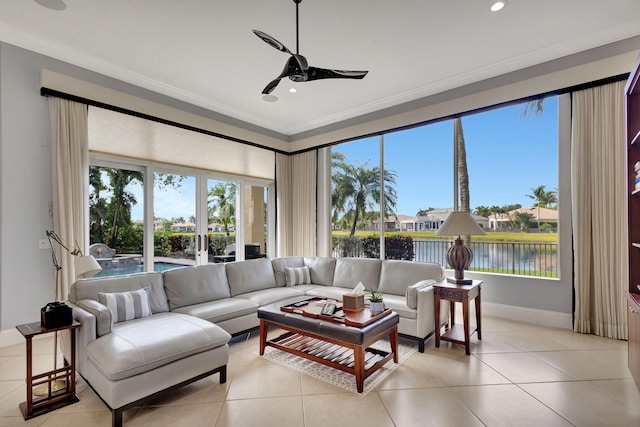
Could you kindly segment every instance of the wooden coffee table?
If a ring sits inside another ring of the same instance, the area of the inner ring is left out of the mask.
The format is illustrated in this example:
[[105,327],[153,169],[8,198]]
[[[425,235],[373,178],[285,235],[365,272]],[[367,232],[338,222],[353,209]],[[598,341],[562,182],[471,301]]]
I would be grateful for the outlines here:
[[[355,375],[358,393],[362,393],[365,379],[393,358],[394,363],[398,363],[398,332],[397,327],[399,320],[398,314],[390,310],[374,315],[367,309],[356,312],[336,312],[336,316],[324,316],[320,314],[321,306],[316,304],[321,298],[308,299],[308,304],[302,307],[295,307],[290,304],[273,304],[258,309],[258,317],[260,321],[260,355],[264,354],[265,347],[269,346],[340,370]],[[388,336],[392,347],[389,352],[369,347],[375,342]],[[275,339],[267,340],[267,333],[269,325],[287,331]]]

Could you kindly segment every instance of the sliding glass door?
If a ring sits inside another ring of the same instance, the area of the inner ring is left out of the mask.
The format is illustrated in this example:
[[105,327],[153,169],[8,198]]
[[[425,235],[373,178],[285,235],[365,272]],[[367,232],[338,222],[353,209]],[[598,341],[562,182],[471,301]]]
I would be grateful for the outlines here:
[[264,257],[273,252],[273,239],[269,239],[269,230],[274,230],[273,183],[186,169],[122,163],[115,160],[93,160],[90,170],[91,179],[90,198],[92,252],[103,266],[102,276],[127,274],[144,271],[160,271],[183,266],[234,261]]

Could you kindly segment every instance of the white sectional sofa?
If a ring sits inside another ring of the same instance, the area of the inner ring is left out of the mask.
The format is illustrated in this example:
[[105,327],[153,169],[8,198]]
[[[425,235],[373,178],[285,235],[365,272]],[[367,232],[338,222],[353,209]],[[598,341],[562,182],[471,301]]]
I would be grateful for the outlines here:
[[[444,279],[444,272],[440,264],[357,258],[300,257],[283,257],[178,268],[160,273],[148,273],[79,280],[70,289],[68,303],[73,309],[75,319],[82,323],[77,334],[76,368],[112,411],[114,425],[121,425],[123,411],[155,395],[218,372],[221,384],[225,382],[229,338],[259,327],[257,312],[259,307],[293,297],[320,296],[339,300],[361,281],[367,290],[376,290],[383,294],[385,304],[400,315],[399,334],[418,340],[420,352],[424,351],[425,342],[435,331],[433,284]],[[442,304],[440,324],[446,322],[449,304]],[[63,334],[63,352],[69,356],[69,334]],[[141,301],[140,295],[148,297],[148,308]]]

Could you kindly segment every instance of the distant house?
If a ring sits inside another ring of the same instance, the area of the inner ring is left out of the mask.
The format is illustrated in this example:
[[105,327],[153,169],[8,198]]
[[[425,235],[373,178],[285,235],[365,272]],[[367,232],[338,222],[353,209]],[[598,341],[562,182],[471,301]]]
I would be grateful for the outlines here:
[[219,232],[223,231],[223,227],[224,228],[222,224],[214,223],[210,223],[212,224],[208,224],[207,230],[209,231],[207,232]]
[[[225,226],[223,224],[215,223],[210,223],[212,224],[208,224],[208,232],[226,232]],[[234,224],[228,224],[228,231],[232,232],[236,230]]]
[[[414,226],[415,231],[437,231],[447,218],[451,212],[455,212],[453,208],[443,208],[441,209],[434,209],[427,212],[427,215],[423,216],[418,216]],[[473,219],[483,228],[487,228],[489,224],[488,218],[481,216],[472,214]]]
[[175,223],[171,225],[171,230],[174,232],[195,232],[195,224],[190,222],[186,222],[182,223]]
[[[450,213],[455,210],[452,208],[445,208],[441,209],[435,209],[428,212],[423,216],[409,216],[400,214],[385,218],[385,230],[396,230],[409,232],[416,231],[437,231],[444,222]],[[486,229],[489,225],[489,218],[476,215],[471,215],[474,219],[481,227]],[[379,232],[379,223],[374,223],[375,230]]]
[[507,229],[510,228],[510,221],[517,212],[527,213],[532,216],[531,223],[538,223],[538,211],[540,215],[539,220],[542,223],[553,223],[557,228],[558,220],[558,210],[533,206],[531,207],[526,207],[512,210],[505,214],[492,214],[489,218],[489,227],[493,230]]
[[[154,220],[154,227],[153,225],[154,231],[160,230],[164,229],[163,228],[162,220]],[[133,222],[137,225],[143,226],[144,222],[143,220],[137,220]]]

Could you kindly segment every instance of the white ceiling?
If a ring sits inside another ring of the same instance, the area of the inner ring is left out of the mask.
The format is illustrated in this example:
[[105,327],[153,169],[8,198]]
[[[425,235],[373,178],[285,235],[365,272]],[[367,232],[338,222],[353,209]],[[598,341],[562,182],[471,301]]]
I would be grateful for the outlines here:
[[[492,0],[305,0],[300,4],[300,51],[312,66],[370,71],[363,80],[336,79],[297,83],[284,79],[272,94],[278,97],[277,102],[266,102],[260,94],[265,85],[279,74],[289,56],[260,41],[250,30],[259,28],[295,51],[295,5],[292,0],[64,0],[67,9],[60,11],[50,10],[31,0],[1,0],[0,5],[0,40],[44,54],[211,110],[287,136],[295,135],[417,99],[604,45],[640,35],[640,0],[509,0],[506,8],[497,13],[489,12]],[[289,87],[297,87],[298,93],[289,93]],[[38,0],[55,4],[62,0]]]

